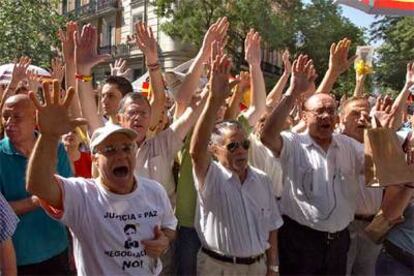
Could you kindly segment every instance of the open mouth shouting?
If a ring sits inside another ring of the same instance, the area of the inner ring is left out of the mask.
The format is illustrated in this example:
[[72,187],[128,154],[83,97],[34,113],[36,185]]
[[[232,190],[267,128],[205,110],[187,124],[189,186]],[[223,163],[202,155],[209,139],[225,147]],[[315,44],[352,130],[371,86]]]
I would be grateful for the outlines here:
[[129,174],[130,170],[128,166],[120,165],[122,166],[117,166],[114,168],[113,168],[112,172],[114,176],[122,178],[127,177]]

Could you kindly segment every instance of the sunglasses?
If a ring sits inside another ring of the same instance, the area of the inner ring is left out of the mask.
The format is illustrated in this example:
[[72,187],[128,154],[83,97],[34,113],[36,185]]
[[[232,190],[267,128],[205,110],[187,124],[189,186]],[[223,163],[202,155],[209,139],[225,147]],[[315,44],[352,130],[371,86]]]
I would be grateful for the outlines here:
[[228,151],[232,153],[236,151],[239,147],[241,147],[246,150],[248,150],[250,146],[250,141],[246,139],[247,140],[245,140],[241,142],[232,142],[228,144],[225,146]]
[[134,150],[136,145],[132,143],[130,144],[123,144],[119,146],[115,146],[111,145],[106,146],[99,150],[95,150],[94,153],[99,153],[104,155],[111,156],[115,155],[117,152],[121,151],[125,153],[129,154]]

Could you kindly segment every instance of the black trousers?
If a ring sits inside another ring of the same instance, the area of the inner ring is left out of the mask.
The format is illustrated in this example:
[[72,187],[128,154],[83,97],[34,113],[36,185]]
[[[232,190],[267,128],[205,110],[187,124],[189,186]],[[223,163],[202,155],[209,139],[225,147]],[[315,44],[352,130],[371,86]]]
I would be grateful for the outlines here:
[[318,231],[298,223],[287,216],[283,216],[284,224],[278,231],[279,263],[281,275],[346,275],[347,254],[350,244],[350,237],[347,229],[331,234],[324,232]]
[[21,266],[18,266],[17,271],[18,269],[18,275],[70,275],[69,264],[68,249],[60,254],[40,263],[33,264]]

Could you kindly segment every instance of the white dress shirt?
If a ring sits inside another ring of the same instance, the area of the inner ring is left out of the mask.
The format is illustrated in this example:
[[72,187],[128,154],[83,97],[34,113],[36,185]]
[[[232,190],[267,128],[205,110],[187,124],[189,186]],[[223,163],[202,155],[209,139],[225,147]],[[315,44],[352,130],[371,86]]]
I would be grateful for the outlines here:
[[212,161],[204,180],[204,187],[200,189],[198,180],[194,170],[194,180],[198,194],[198,200],[195,224],[198,233],[203,246],[216,252],[226,255],[240,257],[249,257],[258,255],[263,253],[271,246],[268,242],[269,232],[277,229],[283,224],[275,198],[272,192],[272,186],[269,177],[261,171],[249,166],[245,181],[241,184],[238,176],[227,169],[217,162]]
[[283,190],[281,202],[281,212],[301,224],[319,231],[334,232],[343,230],[353,220],[356,206],[356,195],[358,187],[359,179],[364,169],[364,153],[363,149],[356,140],[340,134],[333,135],[331,144],[326,152],[317,144],[313,140],[308,133],[296,134],[289,132],[282,132],[283,146],[280,157],[283,171]]

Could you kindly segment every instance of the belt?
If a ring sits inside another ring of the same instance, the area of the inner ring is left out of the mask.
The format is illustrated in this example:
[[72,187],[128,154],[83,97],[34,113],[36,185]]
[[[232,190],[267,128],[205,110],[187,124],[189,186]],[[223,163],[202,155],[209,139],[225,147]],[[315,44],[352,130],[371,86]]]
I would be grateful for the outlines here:
[[391,242],[387,240],[385,240],[383,244],[384,244],[384,247],[385,251],[395,259],[411,269],[414,269],[414,255],[402,249]]
[[374,219],[375,215],[369,215],[355,214],[354,217],[355,220],[360,220],[370,222]]
[[260,261],[260,260],[264,255],[264,253],[261,254],[256,256],[250,257],[238,257],[223,255],[219,253],[210,250],[202,246],[201,250],[210,257],[217,260],[224,262],[236,264],[239,264],[250,265],[256,262]]

